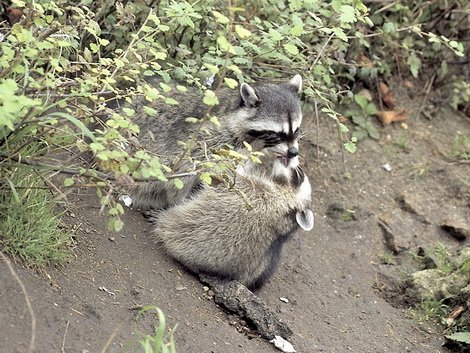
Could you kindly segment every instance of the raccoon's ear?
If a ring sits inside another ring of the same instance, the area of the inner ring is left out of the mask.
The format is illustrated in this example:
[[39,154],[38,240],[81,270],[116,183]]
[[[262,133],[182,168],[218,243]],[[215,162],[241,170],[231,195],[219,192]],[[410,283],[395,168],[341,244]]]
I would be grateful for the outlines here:
[[300,94],[302,91],[302,77],[298,74],[297,74],[289,81],[289,85],[291,86],[295,93]]
[[314,216],[312,210],[309,209],[304,211],[300,211],[296,213],[296,220],[298,224],[302,229],[306,231],[309,231],[313,228],[314,224]]
[[240,93],[243,103],[246,107],[251,108],[255,107],[259,105],[259,98],[255,89],[249,85],[245,83],[242,83],[240,89]]

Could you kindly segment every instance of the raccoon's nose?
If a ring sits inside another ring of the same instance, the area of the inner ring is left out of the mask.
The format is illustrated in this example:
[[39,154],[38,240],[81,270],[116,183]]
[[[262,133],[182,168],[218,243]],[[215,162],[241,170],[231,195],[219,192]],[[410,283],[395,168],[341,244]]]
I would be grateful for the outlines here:
[[298,149],[296,147],[290,146],[287,151],[287,156],[289,159],[292,158],[296,157],[299,153]]

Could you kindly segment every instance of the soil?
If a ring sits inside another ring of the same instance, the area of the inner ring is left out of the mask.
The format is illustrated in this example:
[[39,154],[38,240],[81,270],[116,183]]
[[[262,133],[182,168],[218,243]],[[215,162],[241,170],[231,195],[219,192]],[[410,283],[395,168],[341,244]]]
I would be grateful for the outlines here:
[[[443,339],[430,324],[420,324],[410,317],[405,297],[397,296],[393,286],[400,281],[395,271],[406,265],[406,258],[438,241],[453,249],[470,245],[468,238],[457,239],[441,225],[445,223],[458,224],[468,230],[470,182],[470,165],[452,157],[452,147],[457,134],[470,134],[469,118],[444,108],[435,112],[432,119],[416,116],[419,107],[411,107],[406,129],[399,123],[385,127],[375,124],[381,132],[381,139],[360,141],[356,154],[345,154],[343,163],[334,122],[328,118],[320,118],[318,132],[313,114],[305,114],[303,131],[307,133],[302,142],[303,162],[310,177],[314,192],[315,226],[311,233],[299,232],[284,248],[283,261],[272,279],[256,293],[294,332],[289,340],[298,352],[309,353],[447,352],[442,346]],[[74,231],[76,243],[74,260],[61,268],[50,268],[37,273],[14,262],[14,269],[26,288],[36,320],[34,353],[57,352],[127,352],[144,331],[149,333],[157,318],[149,314],[135,321],[136,311],[142,305],[156,305],[165,312],[169,328],[177,325],[174,335],[178,352],[204,353],[277,352],[275,347],[257,334],[244,319],[230,313],[214,303],[213,294],[203,283],[165,255],[153,242],[150,236],[151,227],[138,211],[127,211],[124,230],[118,234],[109,233],[92,191],[80,191],[73,199],[63,222]],[[0,330],[2,334],[1,352],[27,352],[32,332],[31,317],[21,288],[3,261],[0,270]]]

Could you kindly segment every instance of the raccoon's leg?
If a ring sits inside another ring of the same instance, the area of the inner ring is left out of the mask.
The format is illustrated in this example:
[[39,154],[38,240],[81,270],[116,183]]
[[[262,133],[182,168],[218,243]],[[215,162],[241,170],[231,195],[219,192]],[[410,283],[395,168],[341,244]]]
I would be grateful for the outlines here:
[[281,257],[282,250],[283,246],[288,239],[292,236],[296,229],[292,229],[292,230],[278,237],[271,245],[264,255],[265,259],[262,266],[260,267],[259,271],[252,273],[252,281],[247,286],[250,290],[254,290],[258,289],[269,279],[270,279],[278,267]]
[[182,178],[184,185],[182,189],[177,189],[171,181],[165,182],[156,181],[137,186],[131,190],[130,195],[135,206],[144,209],[165,209],[173,206],[179,203],[191,194],[196,189],[199,184],[199,180],[197,176]]

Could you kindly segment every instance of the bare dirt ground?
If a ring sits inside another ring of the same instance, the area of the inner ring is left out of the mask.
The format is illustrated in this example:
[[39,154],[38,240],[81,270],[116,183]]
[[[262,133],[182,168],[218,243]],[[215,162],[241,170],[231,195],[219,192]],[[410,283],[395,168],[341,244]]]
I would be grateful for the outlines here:
[[[465,222],[469,221],[470,166],[449,157],[457,133],[470,134],[469,119],[445,109],[439,110],[432,120],[422,117],[416,118],[416,111],[410,113],[407,130],[397,126],[380,127],[382,140],[364,140],[355,155],[345,155],[345,166],[342,162],[334,122],[321,117],[318,141],[313,116],[305,116],[304,123],[303,160],[313,185],[316,225],[310,233],[299,233],[285,246],[282,264],[272,279],[257,293],[295,332],[290,339],[297,351],[304,353],[382,352],[445,353],[442,336],[433,333],[433,327],[423,326],[410,319],[406,309],[397,305],[401,300],[390,295],[394,273],[408,254],[416,253],[419,246],[425,247],[438,241],[452,248],[469,246],[469,239],[459,241],[440,227],[443,222]],[[125,216],[125,229],[118,235],[106,231],[105,221],[99,214],[92,191],[77,194],[63,222],[75,230],[76,245],[74,261],[59,269],[50,269],[38,274],[15,263],[14,267],[26,288],[36,317],[35,341],[37,353],[60,352],[127,352],[143,330],[148,332],[156,320],[148,314],[136,323],[134,309],[140,305],[156,305],[165,311],[170,328],[177,324],[175,335],[177,351],[194,353],[277,352],[273,346],[245,327],[244,322],[215,305],[201,283],[156,247],[149,234],[150,226],[139,213],[132,211]],[[1,337],[0,352],[27,352],[32,330],[30,316],[21,288],[2,261],[0,267],[0,327]],[[392,230],[386,243],[380,223],[386,222]],[[393,245],[399,256],[388,256]],[[391,172],[383,167],[388,162]],[[288,298],[287,304],[279,297]],[[345,178],[345,169],[351,176]],[[384,265],[384,256],[390,260]]]

